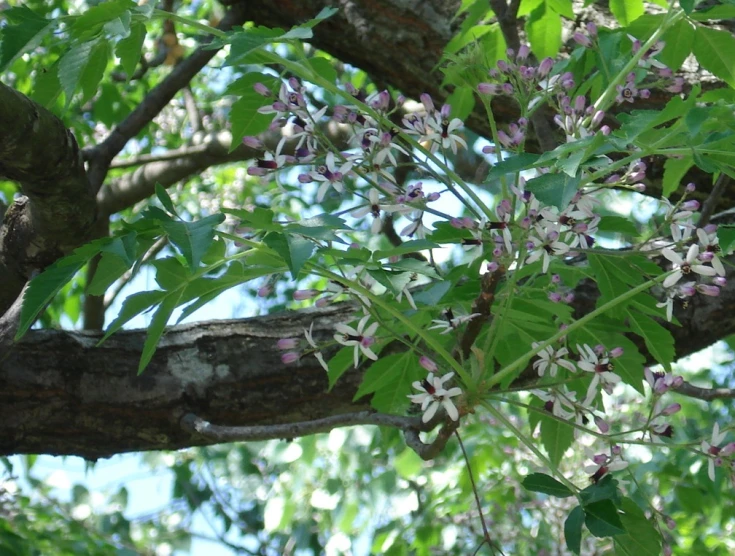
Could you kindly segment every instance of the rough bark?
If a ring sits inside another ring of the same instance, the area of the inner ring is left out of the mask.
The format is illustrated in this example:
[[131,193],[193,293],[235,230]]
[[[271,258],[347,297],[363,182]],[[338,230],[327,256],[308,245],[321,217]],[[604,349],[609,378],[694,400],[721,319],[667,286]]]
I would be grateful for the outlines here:
[[20,93],[0,83],[0,177],[19,182],[23,196],[16,200],[5,212],[0,231],[0,315],[8,309],[31,276],[85,241],[95,221],[96,205],[94,193],[88,182],[79,148],[73,135],[56,116]]

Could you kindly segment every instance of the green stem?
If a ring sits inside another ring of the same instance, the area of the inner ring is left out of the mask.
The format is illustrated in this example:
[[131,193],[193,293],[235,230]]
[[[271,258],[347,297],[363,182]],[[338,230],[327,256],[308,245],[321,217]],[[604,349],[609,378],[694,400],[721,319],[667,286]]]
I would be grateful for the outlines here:
[[525,367],[530,359],[548,346],[565,336],[596,318],[656,284],[663,281],[672,272],[668,272],[646,282],[628,291],[624,294],[604,304],[580,319],[570,324],[564,329],[559,331],[546,341],[541,343],[535,348],[528,353],[520,357],[491,377],[486,382],[486,388],[488,389],[499,383],[505,378],[521,368]]
[[158,19],[167,19],[175,21],[183,25],[194,28],[222,39],[227,38],[227,33],[218,29],[188,18],[178,15],[174,13],[154,8],[152,16]]
[[410,319],[381,297],[374,294],[360,284],[345,278],[311,262],[306,262],[304,266],[316,274],[342,283],[349,282],[350,289],[370,300],[374,305],[379,307],[402,324],[417,336],[452,368],[461,379],[469,393],[476,391],[476,387],[470,375],[460,364],[431,334],[415,325]]
[[510,430],[515,434],[518,439],[544,463],[547,467],[572,493],[579,498],[579,491],[578,487],[568,480],[548,458],[542,454],[538,448],[536,448],[532,441],[516,427],[502,413],[486,401],[480,402],[497,420],[501,422]]

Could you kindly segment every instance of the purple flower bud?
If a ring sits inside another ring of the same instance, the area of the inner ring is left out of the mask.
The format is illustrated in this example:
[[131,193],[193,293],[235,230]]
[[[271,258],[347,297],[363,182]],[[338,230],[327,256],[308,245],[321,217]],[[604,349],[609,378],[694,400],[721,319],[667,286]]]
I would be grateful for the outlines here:
[[296,352],[289,352],[282,354],[281,359],[281,360],[283,364],[288,364],[293,363],[299,360],[300,358],[300,354]]
[[573,35],[573,40],[579,45],[586,48],[592,46],[592,42],[589,37],[579,32],[575,32]]
[[522,44],[519,48],[517,56],[517,59],[522,60],[523,60],[527,59],[530,53],[530,49],[528,45],[524,44]]
[[421,356],[419,360],[419,364],[425,369],[429,372],[433,373],[437,371],[438,367],[436,363],[432,360],[425,356]]
[[321,293],[321,290],[311,289],[305,290],[298,290],[294,291],[293,295],[293,299],[297,301],[312,299]]
[[607,455],[605,454],[597,454],[592,457],[592,461],[597,465],[602,465],[606,463],[608,459]]
[[699,201],[693,199],[688,201],[683,202],[680,206],[680,210],[687,211],[695,211],[699,209],[700,205]]
[[259,83],[255,83],[253,87],[256,92],[261,95],[265,97],[269,97],[272,93],[271,90],[262,83],[258,82]]
[[566,294],[563,299],[564,303],[569,304],[570,304],[574,301],[575,297],[575,294],[572,292],[570,292]]
[[712,280],[715,285],[722,288],[726,287],[727,283],[727,279],[725,277],[717,276],[712,279]]
[[257,296],[263,298],[261,297],[266,297],[272,293],[272,287],[269,285],[264,285],[259,288],[257,292]]
[[299,183],[305,184],[306,183],[311,183],[314,179],[308,174],[303,173],[298,175],[298,179]]
[[574,110],[579,113],[583,113],[586,103],[586,98],[582,95],[578,95],[575,99],[574,106]]
[[681,386],[683,384],[684,380],[682,376],[674,376],[672,380],[672,387],[677,388]]
[[696,290],[702,294],[708,296],[716,297],[720,295],[720,290],[717,286],[713,285],[701,284],[696,284]]
[[610,357],[615,358],[622,356],[625,350],[621,347],[616,347],[610,351]]
[[548,299],[553,302],[555,303],[559,303],[561,301],[562,297],[558,292],[549,292],[548,295]]
[[299,344],[300,340],[295,338],[284,338],[278,340],[277,345],[277,349],[282,350],[287,350],[296,348]]
[[322,297],[318,299],[317,299],[314,305],[318,308],[323,308],[329,305],[331,301],[330,297]]
[[696,189],[696,185],[692,182],[691,182],[687,184],[686,188],[686,192],[694,192]]
[[611,450],[612,454],[615,455],[619,455],[623,452],[622,451],[619,445],[614,445]]
[[426,93],[423,93],[420,95],[420,99],[425,108],[427,112],[431,113],[435,111],[435,108],[432,100],[430,95]]
[[593,22],[588,22],[586,25],[586,29],[588,33],[592,38],[596,38],[598,33],[597,27],[595,23]]
[[440,114],[443,119],[448,119],[451,113],[451,106],[448,104],[444,104],[440,110]]
[[438,200],[440,197],[440,193],[438,192],[432,192],[427,196],[427,200],[428,202],[432,202]]
[[512,60],[513,59],[515,58],[515,50],[512,48],[507,48],[506,53],[507,57]]
[[514,89],[512,84],[508,83],[504,83],[501,87],[503,93],[507,95],[511,95],[514,93]]
[[600,130],[603,135],[605,136],[609,136],[612,130],[611,129],[608,125],[603,125]]
[[482,152],[485,154],[491,154],[495,152],[495,147],[492,145],[487,145],[489,146],[485,146],[482,148]]
[[255,176],[264,176],[267,174],[267,170],[264,168],[259,167],[255,166],[250,166],[247,170],[248,175]]
[[498,84],[484,83],[480,83],[477,87],[479,93],[483,94],[492,95],[496,95],[501,92],[501,88]]
[[494,257],[497,258],[501,257],[503,253],[503,251],[502,247],[498,246],[499,247],[495,247],[492,252]]
[[609,432],[609,425],[606,421],[599,417],[595,416],[594,419],[596,425],[600,431],[601,433],[606,434]]
[[672,415],[680,411],[682,406],[678,403],[672,403],[661,411],[661,415],[668,416]]
[[396,101],[395,101],[398,106],[402,106],[406,101],[406,96],[402,94],[400,94],[396,99]]
[[498,60],[497,65],[498,69],[502,72],[505,73],[509,71],[510,67],[508,63],[504,60]]
[[492,261],[487,263],[487,272],[491,273],[495,272],[499,269],[499,265],[496,261]]
[[527,216],[521,220],[518,224],[522,229],[527,230],[529,229],[532,223],[530,218]]
[[251,148],[260,150],[264,147],[262,142],[256,137],[252,136],[246,136],[242,138],[242,143],[246,146]]
[[545,78],[549,73],[553,67],[555,61],[551,57],[547,57],[542,60],[539,65],[538,70],[538,74],[541,78]]
[[605,114],[605,112],[601,110],[598,110],[593,116],[591,121],[591,125],[592,127],[596,127],[601,123],[604,118]]
[[705,251],[705,252],[700,253],[698,257],[700,261],[705,262],[711,262],[714,257],[714,253]]
[[720,455],[726,457],[734,453],[735,453],[735,442],[731,442],[724,446],[720,451]]
[[649,89],[641,89],[639,92],[639,94],[642,99],[646,99],[650,98],[650,94],[651,94]]
[[561,278],[558,274],[554,274],[551,278],[551,282],[555,284],[560,284],[561,282]]
[[288,80],[289,85],[293,91],[297,91],[301,90],[301,85],[297,78],[291,76]]

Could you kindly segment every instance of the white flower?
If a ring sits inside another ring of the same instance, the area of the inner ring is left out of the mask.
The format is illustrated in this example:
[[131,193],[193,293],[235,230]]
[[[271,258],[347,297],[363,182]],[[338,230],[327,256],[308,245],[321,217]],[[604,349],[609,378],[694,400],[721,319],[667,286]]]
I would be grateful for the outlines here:
[[703,441],[701,447],[704,453],[709,456],[708,467],[708,473],[709,477],[713,482],[715,479],[715,467],[716,461],[720,452],[720,448],[718,446],[724,439],[727,433],[719,431],[719,424],[715,423],[713,427],[711,442]]
[[700,264],[696,264],[699,253],[699,246],[696,244],[692,244],[687,253],[686,259],[682,259],[680,255],[668,248],[662,249],[662,255],[675,265],[675,270],[663,281],[663,286],[667,288],[672,286],[678,282],[684,275],[688,275],[693,272],[705,276],[713,276],[717,274],[714,268],[706,266]]
[[711,254],[712,257],[710,261],[718,276],[725,276],[726,272],[724,267],[716,254],[720,249],[719,244],[719,239],[715,233],[711,234],[707,234],[704,229],[698,228],[696,231],[698,238],[704,251]]
[[370,213],[373,217],[373,221],[371,227],[371,232],[374,234],[380,234],[382,227],[381,211],[386,209],[387,205],[380,205],[380,192],[373,187],[368,194],[368,204],[353,211],[351,215],[356,218],[360,218]]
[[594,463],[584,467],[585,472],[592,475],[591,480],[596,483],[607,473],[621,470],[627,468],[628,462],[623,460],[618,446],[614,446],[612,450],[612,455],[602,454],[594,454],[589,448],[585,447],[585,451],[589,459]]
[[447,390],[443,385],[454,376],[454,372],[450,372],[441,377],[435,377],[433,373],[429,373],[427,378],[421,381],[415,381],[412,386],[422,393],[408,396],[413,403],[421,404],[421,408],[424,413],[422,420],[425,423],[431,420],[440,406],[443,406],[449,417],[454,421],[458,420],[459,416],[458,411],[451,398],[462,394],[461,388],[454,387]]
[[559,240],[560,236],[558,226],[554,224],[550,224],[544,229],[537,227],[536,232],[538,236],[534,235],[529,235],[529,243],[528,247],[531,252],[526,261],[527,264],[532,263],[543,257],[542,272],[547,273],[552,256],[562,255],[568,252],[570,249],[568,245]]
[[[540,358],[533,363],[533,367],[542,378],[548,368],[551,377],[556,377],[559,365],[572,372],[576,372],[576,366],[571,362],[563,359],[569,352],[565,346],[555,351],[551,345],[547,346],[536,355]],[[536,348],[540,344],[533,342],[531,347]]]
[[574,405],[575,397],[575,392],[560,391],[554,388],[549,392],[535,389],[530,392],[546,403],[546,409],[549,410],[549,404],[551,404],[551,413],[555,416],[565,420],[569,420],[575,416],[576,410]]
[[585,371],[595,373],[588,389],[586,399],[583,405],[588,406],[597,393],[598,386],[603,388],[608,394],[612,394],[613,387],[623,379],[613,372],[614,366],[607,357],[600,358],[587,344],[581,346],[577,345],[581,358],[577,365],[581,369]]
[[457,329],[461,324],[481,315],[479,313],[475,313],[464,316],[456,316],[456,318],[450,308],[444,311],[445,319],[436,319],[432,320],[433,325],[429,327],[428,330],[440,329],[443,331],[439,334],[447,334],[453,330]]
[[305,338],[310,346],[316,350],[313,354],[324,370],[328,372],[329,370],[328,366],[324,359],[322,354],[319,350],[318,344],[314,341],[313,336],[313,321],[310,326],[309,330],[304,329]]
[[374,334],[378,327],[377,321],[366,328],[370,315],[366,315],[359,321],[356,329],[344,324],[340,323],[335,326],[337,332],[334,336],[335,340],[339,343],[346,346],[354,346],[354,365],[357,369],[359,362],[359,356],[360,350],[367,358],[377,361],[378,357],[369,347],[375,343]]
[[329,152],[326,156],[325,164],[318,166],[315,171],[311,171],[309,175],[315,180],[322,182],[317,193],[317,201],[320,202],[324,199],[326,193],[331,186],[338,192],[343,192],[343,185],[342,181],[344,177],[352,168],[352,162],[348,161],[339,167],[336,166],[334,152]]

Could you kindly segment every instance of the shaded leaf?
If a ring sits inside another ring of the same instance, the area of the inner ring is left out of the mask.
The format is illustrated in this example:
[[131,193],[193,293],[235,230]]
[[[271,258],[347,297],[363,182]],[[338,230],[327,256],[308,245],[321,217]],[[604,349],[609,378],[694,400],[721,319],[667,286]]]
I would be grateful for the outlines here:
[[560,498],[566,498],[574,495],[567,486],[548,475],[541,473],[534,473],[525,477],[522,482],[523,487],[530,491],[539,492]]
[[623,534],[626,532],[619,516],[617,508],[611,500],[602,500],[591,504],[585,505],[584,509],[585,517],[585,523],[589,531],[596,537],[605,537]]
[[575,554],[579,555],[581,550],[582,527],[584,522],[584,513],[581,506],[576,506],[570,513],[564,524],[564,532],[567,548]]
[[541,439],[544,447],[552,463],[557,467],[567,449],[574,443],[574,429],[569,425],[558,420],[543,416],[541,419]]

